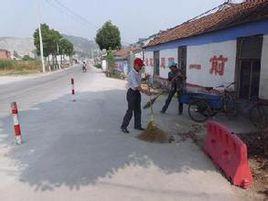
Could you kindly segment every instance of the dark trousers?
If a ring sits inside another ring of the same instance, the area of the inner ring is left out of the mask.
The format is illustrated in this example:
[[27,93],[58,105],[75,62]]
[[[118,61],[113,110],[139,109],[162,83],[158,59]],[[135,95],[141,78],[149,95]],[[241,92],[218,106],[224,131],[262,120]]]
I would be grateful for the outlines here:
[[121,128],[127,128],[132,117],[134,111],[134,127],[137,128],[141,127],[141,95],[139,91],[137,90],[128,89],[127,94],[128,108],[122,122]]
[[[179,91],[178,92],[176,88],[172,88],[172,90],[171,88],[168,95],[168,99],[167,97],[165,104],[162,109],[162,112],[166,112],[166,110],[167,110],[170,103],[173,97],[176,93],[176,92],[178,93],[178,97],[182,95],[181,94]],[[179,114],[182,114],[183,110],[183,103],[181,103],[179,102],[178,110]]]

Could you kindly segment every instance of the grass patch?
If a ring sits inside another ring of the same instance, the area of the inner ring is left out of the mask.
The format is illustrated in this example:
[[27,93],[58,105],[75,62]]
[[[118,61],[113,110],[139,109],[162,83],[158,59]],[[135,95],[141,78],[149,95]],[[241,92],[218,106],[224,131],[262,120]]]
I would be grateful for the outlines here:
[[5,60],[0,60],[0,75],[23,75],[28,74],[37,73],[41,72],[41,62],[35,60],[31,61],[23,61]]

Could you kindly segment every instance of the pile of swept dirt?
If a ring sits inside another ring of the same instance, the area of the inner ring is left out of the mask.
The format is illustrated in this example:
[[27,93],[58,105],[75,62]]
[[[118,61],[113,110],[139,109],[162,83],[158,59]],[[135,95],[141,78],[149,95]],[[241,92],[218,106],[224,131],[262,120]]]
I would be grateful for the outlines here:
[[164,131],[157,127],[153,121],[152,121],[148,124],[147,128],[137,137],[141,140],[149,142],[163,143],[167,143],[168,141],[168,135]]

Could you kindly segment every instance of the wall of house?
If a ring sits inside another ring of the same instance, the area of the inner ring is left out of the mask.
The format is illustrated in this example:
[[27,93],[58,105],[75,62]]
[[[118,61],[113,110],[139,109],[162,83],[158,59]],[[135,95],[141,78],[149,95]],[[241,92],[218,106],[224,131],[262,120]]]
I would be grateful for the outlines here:
[[153,51],[145,51],[144,54],[145,72],[147,74],[153,75],[154,70],[153,65]]
[[126,60],[116,60],[115,62],[116,68],[117,70],[126,74],[128,73],[128,69],[129,65],[128,67],[128,61]]
[[[229,41],[213,43],[198,45],[187,46],[187,83],[191,85],[195,85],[207,87],[209,86],[214,87],[220,85],[227,85],[235,80],[235,74],[236,52],[236,40]],[[178,58],[178,51],[177,48],[165,49],[160,50],[160,78],[167,78],[169,70],[168,66],[171,61],[175,61],[177,64]],[[152,74],[153,74],[153,65],[150,65],[150,59],[153,59],[153,51],[145,51],[145,58],[146,67],[146,72]]]
[[190,84],[202,86],[207,87],[214,87],[220,85],[227,85],[235,80],[235,74],[236,52],[236,39],[231,41],[222,42],[216,43],[212,43],[203,45],[195,46],[187,46],[187,83]]
[[169,49],[161,50],[160,53],[160,75],[158,75],[162,78],[167,78],[168,76],[169,69],[169,65],[172,61],[177,63],[178,59],[178,49],[176,48],[172,48],[174,49]]
[[267,99],[268,99],[268,35],[264,35],[263,40],[262,54],[261,65],[260,83],[260,89],[259,94],[260,98]]

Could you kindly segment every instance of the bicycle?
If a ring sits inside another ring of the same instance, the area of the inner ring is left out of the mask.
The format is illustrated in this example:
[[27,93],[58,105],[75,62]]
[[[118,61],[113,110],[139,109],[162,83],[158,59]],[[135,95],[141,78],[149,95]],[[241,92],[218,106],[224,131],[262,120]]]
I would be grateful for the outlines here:
[[256,128],[260,129],[264,129],[268,127],[268,101],[258,98],[256,99],[251,101],[252,104],[247,108],[249,111],[249,119]]

